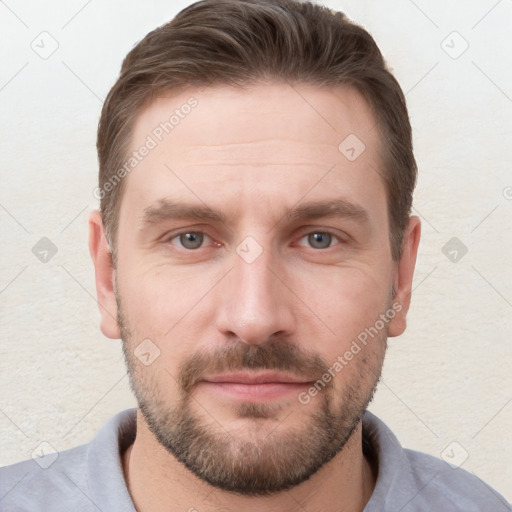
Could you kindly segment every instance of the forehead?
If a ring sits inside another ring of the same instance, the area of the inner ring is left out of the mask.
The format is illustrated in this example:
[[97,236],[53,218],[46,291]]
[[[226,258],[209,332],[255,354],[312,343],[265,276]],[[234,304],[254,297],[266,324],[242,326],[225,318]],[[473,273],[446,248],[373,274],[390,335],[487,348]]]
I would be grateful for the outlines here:
[[132,136],[132,147],[139,146],[149,134],[159,144],[172,143],[174,153],[185,150],[189,144],[212,146],[231,143],[235,135],[238,142],[256,143],[255,136],[266,139],[283,138],[283,127],[289,139],[306,140],[312,143],[331,145],[337,152],[340,141],[350,134],[356,135],[372,149],[378,145],[379,139],[375,119],[367,102],[358,91],[351,87],[341,85],[327,88],[306,84],[270,83],[254,84],[243,89],[227,86],[218,86],[200,89],[195,88],[164,93],[143,110],[136,118]]
[[168,93],[158,98],[138,116],[134,125],[130,151],[140,153],[143,146],[150,147],[126,178],[125,199],[142,209],[168,195],[183,196],[198,200],[202,199],[232,201],[234,197],[248,208],[253,204],[246,198],[260,196],[260,208],[266,200],[275,208],[278,201],[294,203],[311,189],[310,199],[323,190],[342,194],[366,193],[368,203],[380,201],[384,193],[380,139],[375,119],[368,104],[356,90],[345,86],[325,88],[304,84],[266,83],[253,85],[245,89],[222,86]]

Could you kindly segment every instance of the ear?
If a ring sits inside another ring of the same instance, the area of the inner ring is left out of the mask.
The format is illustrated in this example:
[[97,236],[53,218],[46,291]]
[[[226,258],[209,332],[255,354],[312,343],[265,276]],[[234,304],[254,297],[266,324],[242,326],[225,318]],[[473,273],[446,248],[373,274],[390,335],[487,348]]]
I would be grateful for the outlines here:
[[115,272],[112,261],[112,257],[105,234],[100,211],[96,209],[90,213],[89,220],[89,248],[95,269],[95,278],[99,309],[101,317],[100,328],[104,335],[112,339],[120,339],[121,335],[117,319],[117,304],[115,299],[114,286],[114,278]]
[[405,230],[402,242],[402,253],[395,270],[394,283],[395,294],[393,298],[393,308],[396,313],[388,325],[388,337],[400,336],[406,330],[406,316],[410,306],[412,283],[421,231],[421,223],[419,217],[415,216],[410,216],[408,225]]

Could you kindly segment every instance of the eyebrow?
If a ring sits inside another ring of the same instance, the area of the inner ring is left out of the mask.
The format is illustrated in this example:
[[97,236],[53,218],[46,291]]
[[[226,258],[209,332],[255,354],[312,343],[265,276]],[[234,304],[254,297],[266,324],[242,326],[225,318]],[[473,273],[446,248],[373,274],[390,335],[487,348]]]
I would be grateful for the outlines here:
[[284,218],[290,221],[313,219],[327,217],[336,217],[352,219],[362,223],[368,223],[370,218],[368,212],[361,206],[341,198],[325,201],[318,201],[306,203],[297,206],[285,213]]
[[161,199],[156,205],[150,206],[144,209],[144,213],[142,219],[142,225],[146,226],[167,220],[180,219],[203,220],[211,220],[223,223],[227,223],[227,216],[221,212],[216,211],[206,206],[202,206],[189,203],[176,202],[166,199]]
[[[160,199],[157,204],[145,208],[142,218],[142,228],[168,220],[197,220],[201,221],[208,220],[226,224],[230,221],[228,216],[222,212],[214,210],[207,206],[181,202],[177,202],[167,199]],[[328,217],[348,218],[364,224],[368,223],[370,218],[368,212],[361,206],[341,198],[331,200],[307,202],[295,206],[286,212],[274,226],[284,220],[291,222],[302,220],[309,220]]]

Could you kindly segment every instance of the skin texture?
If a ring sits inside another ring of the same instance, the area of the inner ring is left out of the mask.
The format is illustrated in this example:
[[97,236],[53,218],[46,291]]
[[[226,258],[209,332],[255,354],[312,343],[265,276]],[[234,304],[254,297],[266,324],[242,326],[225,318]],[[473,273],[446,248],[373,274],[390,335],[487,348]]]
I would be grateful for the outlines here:
[[[374,488],[377,469],[363,456],[360,418],[372,396],[380,376],[388,336],[398,336],[404,331],[420,234],[420,219],[412,216],[404,236],[401,261],[392,261],[379,134],[370,108],[355,90],[345,87],[323,89],[305,84],[259,83],[244,90],[223,86],[177,92],[158,99],[138,116],[130,146],[136,151],[160,123],[193,96],[198,103],[127,176],[119,216],[118,266],[114,270],[98,210],[90,215],[90,250],[94,262],[102,332],[112,339],[122,338],[131,383],[139,403],[136,440],[123,456],[125,478],[138,511],[181,510],[293,510],[362,511]],[[265,369],[279,370],[304,382],[303,387],[269,399],[228,395],[201,379],[231,371],[260,372]],[[307,404],[298,399],[299,391],[306,392],[349,348],[358,335],[392,309],[392,318],[361,348]],[[152,217],[153,223],[143,223],[144,213],[164,199],[207,207],[225,214],[225,220]],[[366,221],[355,215],[292,219],[284,215],[297,205],[343,198],[366,211]],[[337,147],[351,133],[365,144],[365,150],[352,162]],[[148,338],[159,356],[147,366],[136,357],[139,344]]]

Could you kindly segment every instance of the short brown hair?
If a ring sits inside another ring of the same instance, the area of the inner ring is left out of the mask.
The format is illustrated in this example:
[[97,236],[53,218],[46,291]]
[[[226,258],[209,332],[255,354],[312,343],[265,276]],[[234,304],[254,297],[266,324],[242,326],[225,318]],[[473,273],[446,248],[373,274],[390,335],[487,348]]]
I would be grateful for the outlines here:
[[135,119],[142,109],[163,92],[178,88],[217,85],[245,86],[264,80],[327,86],[346,85],[354,87],[366,99],[375,115],[384,150],[383,162],[389,221],[391,253],[395,261],[400,258],[403,234],[408,222],[417,175],[417,167],[413,153],[411,128],[404,95],[397,81],[388,69],[380,51],[369,33],[349,20],[344,14],[313,3],[290,0],[204,0],[195,3],[181,11],[174,19],[151,32],[130,51],[123,62],[120,75],[105,100],[99,122],[97,144],[99,167],[100,208],[105,229],[116,264],[116,242],[118,219],[124,180],[107,186],[125,161]]

